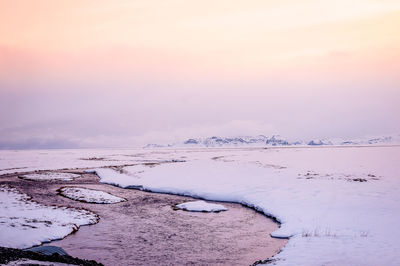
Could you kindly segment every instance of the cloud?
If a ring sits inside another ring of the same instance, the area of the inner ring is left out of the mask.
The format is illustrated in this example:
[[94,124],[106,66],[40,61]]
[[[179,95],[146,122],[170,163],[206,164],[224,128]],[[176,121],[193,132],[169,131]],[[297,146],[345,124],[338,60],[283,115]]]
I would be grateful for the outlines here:
[[74,148],[79,148],[80,146],[76,141],[63,137],[50,138],[46,137],[31,137],[33,138],[27,137],[29,138],[23,138],[19,139],[9,140],[0,139],[0,149],[53,149]]
[[0,138],[0,149],[30,149],[75,148],[94,148],[98,147],[109,148],[126,148],[141,147],[150,143],[165,144],[184,141],[188,138],[219,136],[239,136],[248,135],[252,136],[261,134],[268,135],[276,134],[277,132],[274,126],[260,121],[248,120],[236,120],[220,124],[196,125],[181,127],[167,128],[159,130],[148,131],[138,135],[120,134],[104,134],[80,136],[52,133],[44,134],[40,131],[36,131],[32,130],[28,138],[24,133],[27,129],[22,127],[22,133],[14,129],[13,134],[9,134],[8,138]]

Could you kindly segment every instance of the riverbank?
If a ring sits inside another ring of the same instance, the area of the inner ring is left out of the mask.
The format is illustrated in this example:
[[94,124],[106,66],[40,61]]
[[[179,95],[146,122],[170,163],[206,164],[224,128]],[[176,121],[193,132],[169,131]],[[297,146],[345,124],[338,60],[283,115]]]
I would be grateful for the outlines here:
[[[78,170],[72,170],[82,176],[70,181],[55,180],[34,181],[22,179],[16,174],[1,177],[0,183],[9,185],[32,197],[33,200],[45,205],[54,205],[75,208],[84,208],[99,215],[101,221],[94,225],[81,227],[78,231],[60,240],[51,242],[48,244],[62,247],[70,256],[93,260],[108,265],[202,264],[239,265],[249,265],[257,261],[266,259],[276,254],[285,245],[286,240],[270,238],[269,234],[278,229],[278,224],[250,208],[244,207],[239,204],[222,203],[229,210],[218,213],[196,213],[173,209],[174,205],[193,200],[192,198],[163,194],[152,193],[129,189],[124,189],[99,183],[96,175]],[[113,204],[94,204],[75,201],[58,195],[57,189],[66,186],[82,187],[99,190],[127,199],[127,201]]]

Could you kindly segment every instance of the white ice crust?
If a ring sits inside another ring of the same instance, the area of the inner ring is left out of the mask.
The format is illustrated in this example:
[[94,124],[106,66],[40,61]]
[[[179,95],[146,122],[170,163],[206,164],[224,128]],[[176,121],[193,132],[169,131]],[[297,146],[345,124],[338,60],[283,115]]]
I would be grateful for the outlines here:
[[49,266],[74,266],[73,264],[69,264],[56,262],[51,262],[41,261],[26,259],[19,259],[19,260],[9,262],[9,263],[4,265],[9,266],[23,266],[32,265]]
[[124,198],[118,197],[106,192],[92,189],[77,187],[64,187],[59,190],[60,194],[64,196],[73,200],[76,200],[91,203],[108,204],[121,202],[126,201]]
[[193,201],[182,203],[175,206],[178,208],[184,210],[196,212],[216,212],[229,210],[226,207],[220,204],[210,203],[206,202],[202,200],[197,200],[199,201]]
[[61,173],[49,172],[45,172],[43,173],[35,173],[22,175],[21,177],[25,179],[32,180],[40,181],[41,180],[47,180],[45,181],[51,180],[70,181],[71,181],[76,178],[80,177],[80,175],[71,173]]
[[15,248],[26,248],[40,244],[51,240],[60,239],[66,236],[76,230],[82,225],[95,224],[98,219],[96,215],[88,211],[68,208],[63,207],[47,206],[32,201],[27,195],[22,193],[17,190],[6,185],[0,185],[0,246]]

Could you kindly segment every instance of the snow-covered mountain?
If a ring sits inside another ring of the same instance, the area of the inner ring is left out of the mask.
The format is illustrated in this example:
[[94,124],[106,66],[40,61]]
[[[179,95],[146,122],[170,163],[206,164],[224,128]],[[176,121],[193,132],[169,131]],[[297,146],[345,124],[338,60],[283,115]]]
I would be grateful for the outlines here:
[[368,137],[357,139],[343,141],[342,140],[341,145],[399,145],[400,143],[400,134],[396,135],[388,136],[382,136]]
[[193,146],[201,145],[202,146],[208,147],[231,146],[240,146],[244,145],[257,146],[262,146],[267,144],[265,143],[270,143],[270,145],[275,145],[273,144],[278,142],[282,145],[286,145],[289,143],[285,140],[277,139],[274,135],[271,139],[263,135],[260,135],[255,137],[248,136],[232,137],[220,137],[212,136],[214,137],[205,138],[189,139],[183,142],[184,145]]
[[[269,137],[262,135],[257,136],[250,136],[228,137],[219,137],[215,136],[206,138],[191,138],[179,143],[164,145],[163,147],[227,147],[250,146],[258,147],[261,146],[282,146],[293,145],[296,143],[292,143],[276,135]],[[149,144],[144,147],[149,148],[161,147],[163,145],[153,144]]]
[[381,136],[367,137],[356,139],[320,139],[304,140],[290,141],[278,135],[272,135],[270,138],[264,135],[252,136],[226,137],[219,137],[215,136],[206,138],[190,138],[182,142],[164,145],[156,144],[148,144],[143,148],[165,148],[172,147],[170,148],[199,147],[237,147],[248,146],[253,147],[276,146],[292,146],[296,145],[307,146],[340,145],[400,145],[400,134],[389,136]]

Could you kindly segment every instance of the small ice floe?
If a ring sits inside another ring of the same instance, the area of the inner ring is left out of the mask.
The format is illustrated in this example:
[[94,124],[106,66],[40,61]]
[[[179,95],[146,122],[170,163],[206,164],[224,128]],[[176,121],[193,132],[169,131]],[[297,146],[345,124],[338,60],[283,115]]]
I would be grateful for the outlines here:
[[38,181],[58,180],[59,181],[71,181],[75,179],[76,178],[80,177],[80,175],[71,173],[58,173],[50,172],[46,172],[44,173],[40,173],[28,174],[20,176],[23,179]]
[[58,190],[58,191],[60,195],[64,196],[73,200],[75,200],[89,203],[108,204],[121,202],[126,201],[126,199],[112,195],[112,194],[102,191],[85,188],[75,187],[63,187]]
[[6,185],[0,185],[0,246],[14,248],[27,248],[57,239],[61,239],[71,233],[78,230],[81,225],[95,224],[99,219],[97,215],[87,210],[53,206],[48,206],[40,204],[31,200],[29,196],[20,192],[16,189]]
[[189,211],[198,212],[217,212],[229,210],[226,207],[220,204],[209,203],[202,200],[197,200],[199,201],[194,201],[182,203],[175,206],[178,209]]
[[50,256],[56,254],[63,256],[68,256],[68,254],[64,249],[60,247],[54,246],[48,245],[50,246],[41,246],[33,247],[26,250],[29,251],[30,251],[44,255],[48,255]]

